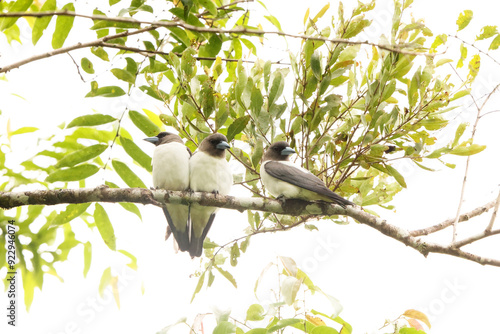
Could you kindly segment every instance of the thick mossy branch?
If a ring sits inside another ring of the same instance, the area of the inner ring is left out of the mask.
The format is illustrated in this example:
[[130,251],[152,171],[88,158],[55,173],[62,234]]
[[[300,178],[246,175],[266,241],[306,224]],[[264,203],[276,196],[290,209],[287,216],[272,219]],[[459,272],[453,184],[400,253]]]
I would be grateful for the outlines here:
[[[48,205],[99,202],[129,202],[141,204],[150,204],[161,207],[165,203],[170,203],[187,205],[191,203],[198,203],[204,206],[212,206],[239,211],[254,210],[296,216],[323,216],[342,215],[351,217],[358,222],[369,226],[388,236],[401,242],[415,249],[426,256],[430,253],[442,253],[470,260],[485,265],[500,266],[500,260],[491,259],[463,251],[455,245],[444,245],[427,242],[414,235],[414,231],[410,231],[388,223],[382,219],[366,212],[360,206],[349,206],[345,209],[337,205],[320,202],[309,202],[298,200],[288,200],[283,203],[278,200],[263,198],[239,198],[231,196],[223,196],[210,193],[180,191],[152,190],[141,188],[111,188],[103,186],[95,188],[44,190],[17,192],[0,192],[0,207],[7,209],[28,205]],[[475,210],[486,212],[493,206],[491,202]]]

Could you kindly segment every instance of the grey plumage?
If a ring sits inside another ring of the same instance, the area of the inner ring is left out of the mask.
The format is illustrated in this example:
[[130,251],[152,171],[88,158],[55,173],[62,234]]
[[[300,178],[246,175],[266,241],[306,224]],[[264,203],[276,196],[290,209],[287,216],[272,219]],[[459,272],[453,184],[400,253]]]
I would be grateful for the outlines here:
[[332,191],[317,177],[305,169],[294,165],[289,161],[289,156],[296,152],[285,142],[276,142],[269,147],[263,158],[264,161],[261,168],[261,178],[267,190],[274,196],[279,197],[300,199],[307,200],[321,200],[335,203],[345,208],[348,205],[354,205],[353,203],[343,198]]

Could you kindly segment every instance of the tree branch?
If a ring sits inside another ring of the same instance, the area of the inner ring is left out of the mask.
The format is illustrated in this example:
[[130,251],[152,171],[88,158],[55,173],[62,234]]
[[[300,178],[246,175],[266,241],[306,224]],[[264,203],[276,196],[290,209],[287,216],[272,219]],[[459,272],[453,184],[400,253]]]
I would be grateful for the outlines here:
[[102,15],[91,15],[81,14],[65,10],[63,11],[41,12],[22,12],[0,13],[0,17],[34,17],[57,16],[67,16],[80,17],[95,20],[139,24],[144,24],[167,28],[172,27],[181,27],[187,30],[198,32],[204,32],[224,34],[233,34],[256,35],[260,36],[267,35],[275,35],[306,40],[312,40],[351,45],[370,45],[388,51],[409,55],[434,57],[441,54],[435,53],[416,52],[410,51],[405,51],[402,49],[408,46],[404,44],[394,46],[392,45],[380,44],[367,41],[356,41],[340,38],[330,38],[319,36],[310,36],[288,33],[280,31],[266,31],[258,29],[251,29],[240,27],[233,29],[223,29],[219,28],[194,26],[184,22],[163,20],[159,21],[137,20],[133,18],[123,17],[109,17]]
[[[152,25],[144,28],[139,29],[135,31],[129,31],[129,30],[113,35],[109,35],[93,41],[85,43],[78,43],[74,45],[58,49],[45,53],[37,55],[30,57],[9,65],[0,68],[0,73],[5,73],[13,69],[17,68],[21,66],[38,60],[51,57],[57,55],[67,53],[74,50],[83,48],[87,48],[95,46],[99,46],[104,43],[110,40],[123,37],[130,36],[157,29],[158,27]],[[1,18],[3,14],[0,14]]]
[[[392,238],[415,249],[426,256],[430,253],[442,253],[466,259],[485,265],[500,266],[500,260],[491,259],[463,251],[451,245],[442,245],[435,243],[428,243],[413,235],[407,230],[394,225],[388,224],[385,220],[368,213],[358,206],[349,206],[345,209],[337,205],[321,202],[309,202],[298,200],[288,200],[284,203],[278,200],[259,198],[238,198],[230,196],[215,195],[211,193],[197,193],[161,190],[151,190],[140,188],[111,188],[103,186],[95,188],[44,190],[17,192],[0,192],[0,207],[7,209],[28,205],[48,205],[97,202],[130,202],[142,204],[150,204],[161,207],[165,203],[169,203],[187,205],[195,202],[205,206],[212,206],[240,211],[253,210],[296,216],[313,216],[318,217],[322,216],[343,215],[348,216],[363,224],[367,225]],[[485,206],[490,208],[494,206],[496,201],[492,201]],[[487,211],[483,206],[479,211],[483,212]],[[499,232],[490,231],[490,236]]]

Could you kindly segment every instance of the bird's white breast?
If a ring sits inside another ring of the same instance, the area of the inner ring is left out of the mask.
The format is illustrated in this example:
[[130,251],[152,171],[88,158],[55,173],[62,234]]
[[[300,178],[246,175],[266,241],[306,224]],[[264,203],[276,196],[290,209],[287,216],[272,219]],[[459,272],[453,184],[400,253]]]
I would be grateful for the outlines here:
[[180,143],[173,142],[173,143],[164,144],[156,147],[153,156],[153,185],[158,188],[172,190],[185,190],[189,188],[189,163],[190,155],[185,146]]
[[229,165],[225,159],[217,158],[210,156],[210,155],[200,151],[192,156],[190,162],[190,186],[191,190],[209,192],[217,191],[222,195],[228,195],[233,182],[232,175]]

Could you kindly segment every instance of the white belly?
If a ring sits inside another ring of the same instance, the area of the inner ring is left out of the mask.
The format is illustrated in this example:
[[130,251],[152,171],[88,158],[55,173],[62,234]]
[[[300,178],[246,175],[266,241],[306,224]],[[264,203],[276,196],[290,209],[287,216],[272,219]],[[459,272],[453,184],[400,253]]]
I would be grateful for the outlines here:
[[185,146],[180,143],[168,143],[156,147],[153,156],[153,185],[157,188],[171,190],[187,190],[189,187],[189,163],[190,155]]

